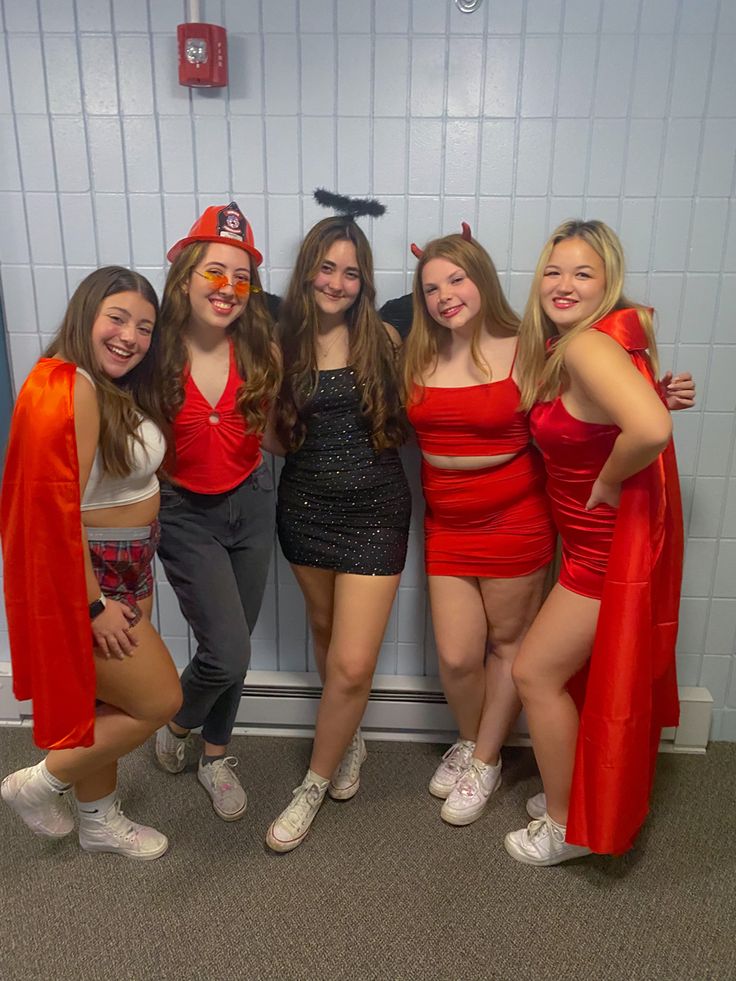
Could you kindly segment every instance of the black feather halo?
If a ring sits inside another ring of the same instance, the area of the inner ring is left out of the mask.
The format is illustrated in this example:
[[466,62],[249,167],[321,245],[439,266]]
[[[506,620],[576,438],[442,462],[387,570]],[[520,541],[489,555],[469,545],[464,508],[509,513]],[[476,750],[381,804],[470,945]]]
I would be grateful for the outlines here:
[[363,216],[379,217],[385,213],[386,209],[378,200],[366,198],[353,198],[330,192],[323,188],[319,188],[314,191],[314,198],[321,206],[330,208],[352,219]]

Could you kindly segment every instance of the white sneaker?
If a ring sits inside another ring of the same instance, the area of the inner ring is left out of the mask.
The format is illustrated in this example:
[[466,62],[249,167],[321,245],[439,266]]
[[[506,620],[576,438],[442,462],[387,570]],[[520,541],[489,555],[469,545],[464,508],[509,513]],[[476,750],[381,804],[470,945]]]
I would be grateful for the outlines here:
[[360,785],[360,773],[361,767],[367,756],[367,750],[361,733],[358,728],[346,750],[342,760],[333,774],[328,787],[329,796],[337,800],[348,800],[356,794]]
[[210,763],[205,764],[200,757],[198,768],[198,780],[210,796],[214,810],[224,821],[236,821],[245,814],[247,807],[247,796],[234,771],[234,767],[238,766],[238,759],[232,756],[225,756]]
[[531,821],[527,827],[507,834],[504,841],[507,852],[515,859],[523,863],[538,866],[552,866],[573,859],[591,854],[590,848],[570,844],[565,841],[565,828],[555,823],[546,814],[543,818]]
[[73,830],[74,820],[69,804],[68,791],[59,792],[52,787],[42,774],[40,763],[12,773],[3,780],[0,790],[3,799],[35,834],[51,838],[63,838]]
[[80,818],[79,840],[81,848],[88,852],[110,852],[138,860],[155,860],[165,853],[168,847],[168,840],[165,835],[154,829],[131,821],[122,812],[119,801],[115,801],[109,811],[101,818],[88,819]]
[[475,742],[466,740],[459,740],[446,751],[429,784],[429,791],[434,796],[443,799],[447,798],[460,777],[469,766],[475,749]]
[[167,724],[156,731],[155,744],[155,752],[156,758],[161,767],[168,772],[176,774],[181,772],[185,768],[187,761],[187,753],[191,743],[191,733],[179,738],[172,733]]
[[480,817],[491,795],[501,785],[501,760],[494,766],[473,758],[469,766],[461,776],[446,799],[441,811],[441,818],[448,823],[457,826],[464,826],[472,823]]
[[534,819],[539,819],[543,818],[547,811],[546,802],[546,796],[544,792],[540,792],[527,800],[526,805],[527,814]]
[[298,846],[306,836],[317,813],[323,802],[327,786],[321,787],[306,776],[301,785],[294,790],[292,801],[287,807],[269,827],[266,838],[266,843],[272,850],[282,853],[290,851]]

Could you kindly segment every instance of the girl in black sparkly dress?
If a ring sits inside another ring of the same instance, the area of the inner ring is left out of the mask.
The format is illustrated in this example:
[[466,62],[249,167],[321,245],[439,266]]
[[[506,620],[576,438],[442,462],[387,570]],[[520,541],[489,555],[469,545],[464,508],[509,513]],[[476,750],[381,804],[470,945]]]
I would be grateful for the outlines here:
[[358,727],[369,696],[372,677],[406,555],[411,505],[410,492],[397,450],[405,437],[397,368],[398,332],[381,321],[374,307],[373,263],[368,241],[354,220],[355,211],[318,222],[303,241],[280,317],[279,331],[284,363],[284,380],[277,404],[275,430],[286,459],[278,490],[277,521],[280,543],[304,595],[314,643],[315,656],[324,687],[319,709],[310,767],[302,784],[293,793],[293,800],[268,829],[267,844],[278,852],[290,851],[302,842],[326,794],[342,801],[355,795],[366,750]]

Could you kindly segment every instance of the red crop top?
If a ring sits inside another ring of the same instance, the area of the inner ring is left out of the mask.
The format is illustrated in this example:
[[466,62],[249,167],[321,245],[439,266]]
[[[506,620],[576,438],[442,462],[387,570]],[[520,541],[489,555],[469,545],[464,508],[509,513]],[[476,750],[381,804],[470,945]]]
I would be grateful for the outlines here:
[[420,449],[426,453],[445,456],[492,456],[518,453],[528,445],[531,439],[527,414],[519,410],[520,391],[510,375],[501,381],[461,387],[427,387],[414,384],[407,409],[409,419],[416,432]]
[[197,387],[187,367],[184,378],[184,404],[172,423],[177,458],[171,480],[196,493],[215,494],[227,492],[241,483],[260,465],[262,436],[249,433],[242,415],[236,405],[236,394],[242,383],[238,373],[232,344],[230,350],[230,370],[225,389],[214,409],[207,401]]

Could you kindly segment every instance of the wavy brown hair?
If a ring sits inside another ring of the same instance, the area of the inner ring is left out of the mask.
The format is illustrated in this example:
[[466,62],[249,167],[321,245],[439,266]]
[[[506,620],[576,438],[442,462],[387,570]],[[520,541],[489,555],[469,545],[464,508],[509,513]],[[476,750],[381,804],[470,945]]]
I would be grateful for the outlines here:
[[326,254],[335,242],[345,240],[354,244],[361,283],[360,293],[346,314],[349,342],[349,363],[354,369],[362,397],[362,412],[370,427],[372,446],[376,452],[401,445],[406,433],[400,392],[397,350],[375,309],[375,287],[371,249],[365,234],[353,220],[344,216],[334,216],[321,220],[308,232],[301,245],[285,299],[281,308],[278,333],[283,357],[283,379],[277,403],[276,431],[285,449],[295,451],[303,443],[318,381],[316,350],[319,314],[312,286]]
[[[529,409],[537,400],[546,401],[557,396],[565,380],[564,357],[566,349],[571,340],[613,311],[628,308],[636,309],[647,338],[649,357],[656,377],[658,373],[658,362],[652,315],[650,309],[629,300],[623,293],[625,270],[623,247],[616,233],[602,221],[573,219],[564,222],[556,228],[546,243],[538,261],[521,327],[518,360],[521,383],[522,408]],[[547,340],[559,336],[557,328],[543,310],[541,302],[541,284],[554,247],[563,240],[579,238],[591,247],[603,262],[606,286],[603,297],[597,310],[564,334],[547,358]]]
[[413,287],[413,316],[412,327],[406,343],[404,365],[404,385],[407,396],[411,392],[412,384],[436,366],[441,348],[449,336],[448,330],[433,319],[427,310],[422,279],[423,271],[429,261],[436,258],[446,259],[461,268],[479,291],[481,302],[481,315],[477,320],[471,340],[471,355],[476,366],[491,379],[493,373],[480,352],[479,343],[482,330],[490,324],[518,334],[520,322],[504,295],[495,266],[486,250],[474,239],[465,239],[461,234],[452,234],[429,242],[422,254],[415,271]]
[[[251,293],[245,309],[225,331],[232,339],[239,377],[245,380],[237,392],[236,403],[250,432],[261,433],[265,430],[269,408],[278,391],[281,376],[279,359],[273,344],[273,323],[263,294],[255,262],[251,259],[251,284],[260,291]],[[172,420],[184,404],[184,373],[188,360],[185,338],[191,310],[187,288],[195,267],[205,258],[209,243],[196,242],[184,248],[171,265],[164,289],[161,314],[163,373],[163,400],[168,418]]]
[[61,357],[85,370],[94,380],[100,416],[99,447],[103,469],[112,476],[125,477],[132,472],[134,462],[132,458],[133,440],[143,445],[138,429],[142,415],[148,417],[160,427],[166,437],[169,431],[164,414],[160,390],[161,352],[160,328],[154,325],[149,349],[139,364],[119,379],[111,379],[99,367],[92,349],[92,329],[103,301],[109,297],[126,292],[137,293],[153,306],[156,322],[159,316],[159,305],[156,293],[149,281],[138,273],[120,266],[108,266],[99,269],[87,276],[75,290],[58,331],[44,352],[43,357]]

